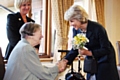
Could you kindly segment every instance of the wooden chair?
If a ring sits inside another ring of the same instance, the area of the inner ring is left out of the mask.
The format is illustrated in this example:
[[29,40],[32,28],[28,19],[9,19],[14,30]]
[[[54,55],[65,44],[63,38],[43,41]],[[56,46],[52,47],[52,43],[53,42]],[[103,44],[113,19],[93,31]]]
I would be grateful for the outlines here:
[[117,47],[118,57],[118,64],[120,67],[120,41],[117,41],[116,43]]
[[2,55],[2,51],[0,46],[0,80],[3,80],[5,72],[5,66],[4,59]]
[[119,75],[120,78],[120,41],[117,41],[116,43],[118,55],[118,63],[117,67]]

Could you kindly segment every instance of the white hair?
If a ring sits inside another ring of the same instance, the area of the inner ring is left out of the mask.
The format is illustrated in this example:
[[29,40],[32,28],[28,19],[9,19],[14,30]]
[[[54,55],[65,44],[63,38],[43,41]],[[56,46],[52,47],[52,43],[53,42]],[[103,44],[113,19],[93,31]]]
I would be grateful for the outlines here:
[[72,6],[66,11],[64,15],[64,19],[68,21],[72,19],[76,19],[80,21],[81,22],[86,22],[87,19],[88,21],[88,14],[87,13],[81,6],[77,5],[74,5]]

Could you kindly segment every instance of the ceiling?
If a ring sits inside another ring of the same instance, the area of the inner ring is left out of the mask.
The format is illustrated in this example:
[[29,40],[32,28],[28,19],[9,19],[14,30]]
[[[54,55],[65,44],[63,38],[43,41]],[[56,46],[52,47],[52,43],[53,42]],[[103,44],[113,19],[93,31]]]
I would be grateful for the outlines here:
[[0,4],[6,7],[13,7],[14,5],[14,0],[0,0]]
[[[14,0],[0,0],[0,5],[2,5],[6,7],[13,7],[14,5]],[[74,0],[75,2],[80,1],[82,0]]]

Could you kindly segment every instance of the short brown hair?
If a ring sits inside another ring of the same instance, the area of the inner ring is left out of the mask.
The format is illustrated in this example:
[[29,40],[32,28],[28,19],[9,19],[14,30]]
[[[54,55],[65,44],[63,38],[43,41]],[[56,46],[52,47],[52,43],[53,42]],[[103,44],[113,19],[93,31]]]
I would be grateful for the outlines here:
[[33,36],[33,33],[37,31],[39,29],[41,29],[41,25],[31,22],[26,22],[28,23],[23,24],[23,26],[21,27],[19,31],[21,35],[22,38],[25,38],[27,36]]

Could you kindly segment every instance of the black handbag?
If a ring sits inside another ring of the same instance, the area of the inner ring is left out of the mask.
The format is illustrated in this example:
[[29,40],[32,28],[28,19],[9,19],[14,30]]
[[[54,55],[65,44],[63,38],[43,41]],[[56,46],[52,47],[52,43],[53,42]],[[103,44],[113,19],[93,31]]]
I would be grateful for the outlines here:
[[80,67],[80,55],[78,58],[78,72],[74,71],[73,66],[73,62],[71,65],[71,70],[70,71],[72,72],[68,72],[65,76],[65,80],[85,80],[84,76],[80,73],[81,68]]
[[97,60],[94,59],[96,58],[91,57],[93,58],[88,58],[86,57],[84,61],[84,70],[83,68],[84,72],[92,74],[97,73]]
[[74,73],[67,73],[65,77],[65,80],[85,80],[84,76],[80,73],[76,72],[72,72]]

